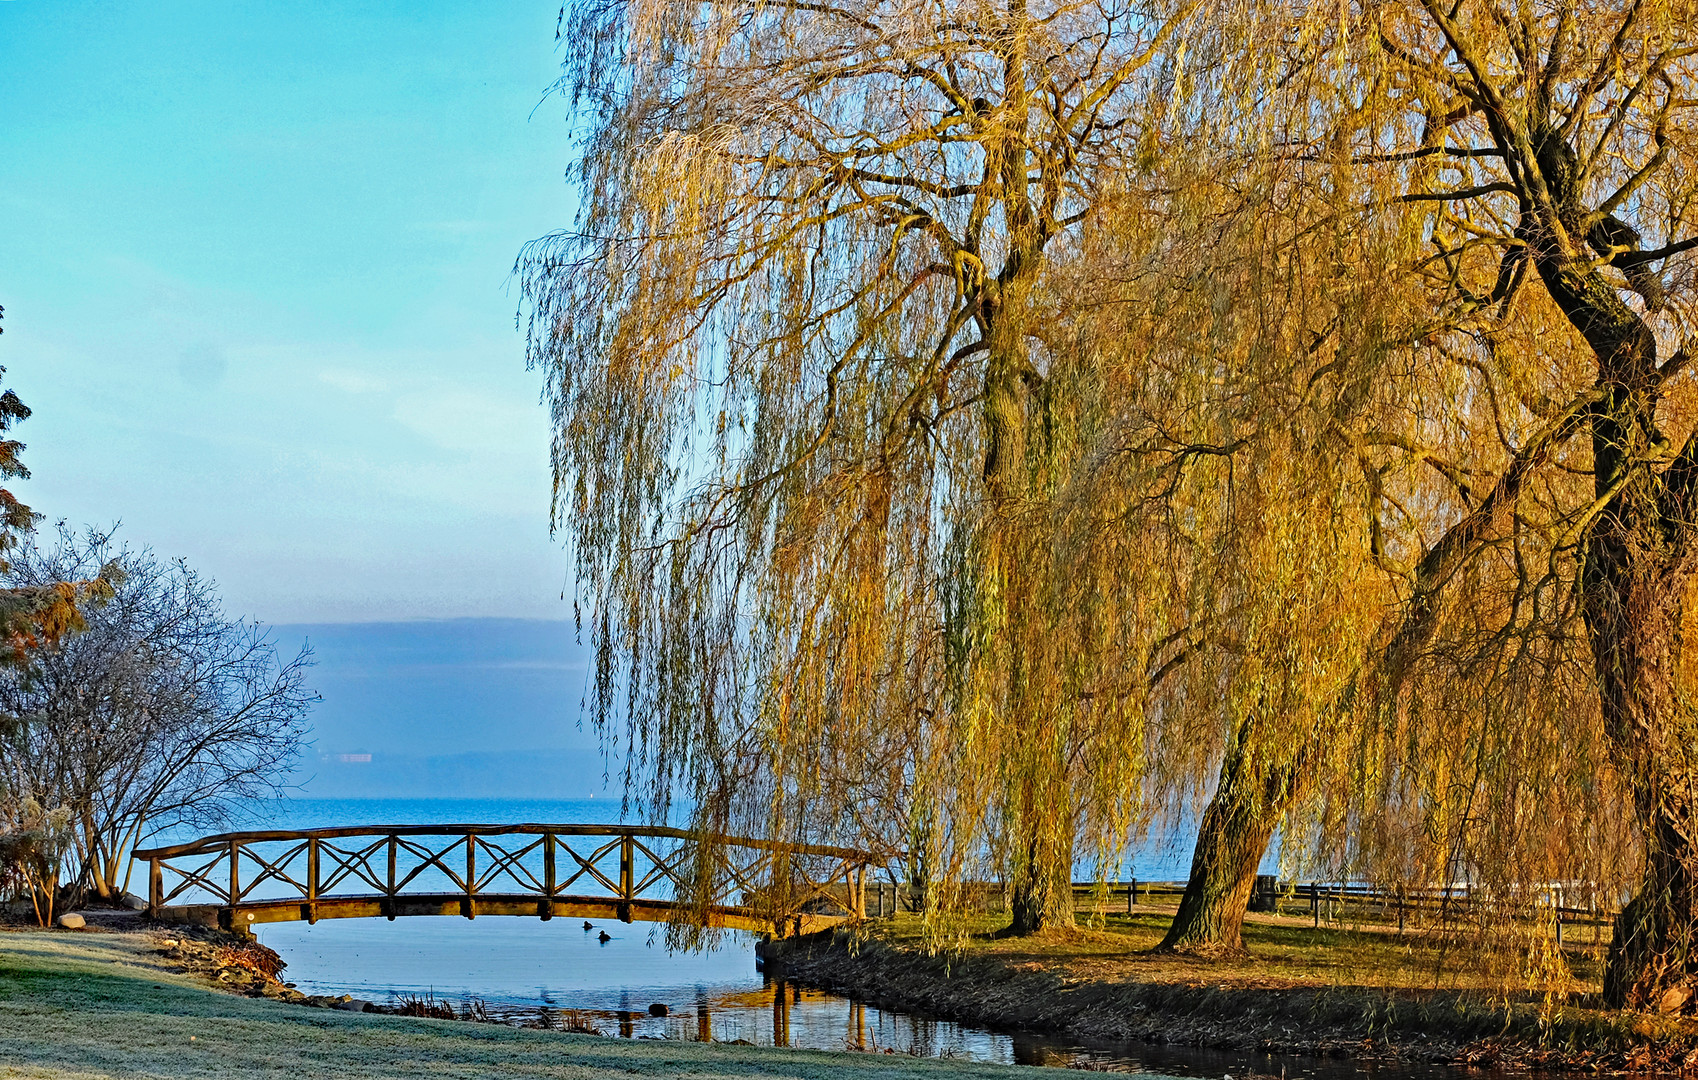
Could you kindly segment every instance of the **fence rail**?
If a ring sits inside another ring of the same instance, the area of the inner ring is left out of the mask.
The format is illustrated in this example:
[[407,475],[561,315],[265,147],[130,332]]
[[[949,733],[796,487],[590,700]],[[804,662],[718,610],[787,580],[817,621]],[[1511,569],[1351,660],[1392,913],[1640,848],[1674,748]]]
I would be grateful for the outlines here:
[[[1497,897],[1487,890],[1462,885],[1385,889],[1363,883],[1285,882],[1271,876],[1259,876],[1250,900],[1250,911],[1308,915],[1317,924],[1347,920],[1395,923],[1401,931],[1409,918],[1458,917],[1504,907],[1551,921],[1558,943],[1562,942],[1566,927],[1589,926],[1600,928],[1612,925],[1619,909],[1597,890],[1583,883],[1553,883],[1532,888],[1513,898]],[[1185,890],[1184,882],[1128,880],[1103,882],[1073,881],[1075,912],[1130,915],[1151,906],[1176,905]],[[867,913],[871,918],[921,910],[925,901],[918,886],[876,883],[868,886]],[[993,881],[969,886],[978,896],[978,907],[987,913],[1008,911],[1007,884]],[[1583,896],[1585,904],[1569,902]]]
[[873,853],[846,848],[700,834],[673,828],[573,824],[459,825],[353,827],[218,834],[181,844],[136,850],[133,857],[148,864],[148,910],[159,919],[213,923],[232,930],[268,922],[357,917],[520,915],[687,922],[784,934],[808,932],[865,916],[864,887],[868,872],[885,861]]

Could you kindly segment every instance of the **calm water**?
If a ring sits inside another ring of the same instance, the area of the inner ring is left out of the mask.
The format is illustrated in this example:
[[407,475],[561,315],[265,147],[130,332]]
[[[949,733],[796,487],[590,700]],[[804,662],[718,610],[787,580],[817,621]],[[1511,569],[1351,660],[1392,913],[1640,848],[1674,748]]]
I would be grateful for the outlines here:
[[[352,995],[380,1002],[428,994],[456,1005],[475,998],[517,1021],[538,1016],[541,1010],[571,1010],[606,1034],[631,1037],[719,1040],[830,1050],[909,1053],[1009,1064],[1077,1064],[1196,1077],[1286,1077],[1290,1080],[1359,1080],[1375,1071],[1346,1062],[1222,1053],[1133,1044],[1089,1044],[1043,1036],[995,1032],[889,1010],[768,978],[756,965],[751,935],[728,933],[714,950],[668,954],[657,926],[612,922],[585,931],[581,919],[477,918],[354,919],[264,925],[257,935],[289,963],[284,976],[306,993]],[[618,821],[617,800],[297,800],[272,805],[241,827],[307,828],[340,825]],[[1434,1080],[1464,1076],[1463,1071],[1429,1067],[1382,1070],[1386,1080]],[[653,1004],[666,1005],[666,1017],[650,1016]],[[1148,879],[1175,876],[1144,870]],[[612,940],[598,941],[604,928]]]

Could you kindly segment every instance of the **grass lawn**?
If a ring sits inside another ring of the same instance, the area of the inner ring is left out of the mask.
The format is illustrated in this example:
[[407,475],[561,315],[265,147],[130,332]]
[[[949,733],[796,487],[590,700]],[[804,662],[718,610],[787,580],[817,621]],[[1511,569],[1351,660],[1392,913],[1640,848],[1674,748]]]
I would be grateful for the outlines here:
[[288,1080],[395,1077],[488,1080],[514,1078],[737,1077],[893,1080],[907,1077],[966,1080],[1010,1077],[1010,1067],[877,1055],[857,1055],[678,1042],[601,1038],[451,1021],[425,1020],[317,1009],[225,994],[187,976],[168,973],[154,960],[147,935],[127,933],[17,931],[0,933],[0,1078],[132,1078],[249,1077]]
[[[962,955],[1055,972],[1070,980],[1219,987],[1223,989],[1458,990],[1523,993],[1531,989],[1524,961],[1512,955],[1486,956],[1475,943],[1413,927],[1402,933],[1394,925],[1314,922],[1307,916],[1250,913],[1243,928],[1247,956],[1212,960],[1149,952],[1162,940],[1174,910],[1141,905],[1137,914],[1109,913],[1094,927],[1087,913],[1080,913],[1078,929],[1028,938],[1000,937],[995,932],[1006,926],[1006,916],[983,916],[969,922]],[[1563,952],[1567,970],[1533,973],[1539,988],[1567,994],[1599,990],[1603,946],[1574,933]],[[875,925],[871,935],[899,948],[921,946],[919,919],[905,916]]]

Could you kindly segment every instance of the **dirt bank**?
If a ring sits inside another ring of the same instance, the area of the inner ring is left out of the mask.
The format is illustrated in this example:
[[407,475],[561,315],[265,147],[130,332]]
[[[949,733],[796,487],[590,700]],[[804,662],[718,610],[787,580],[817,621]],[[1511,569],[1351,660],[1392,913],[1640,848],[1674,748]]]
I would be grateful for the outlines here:
[[1094,1040],[1128,1041],[1239,1051],[1599,1072],[1698,1071],[1698,1026],[1690,1019],[1610,1013],[1565,1002],[1515,1001],[1474,989],[1301,982],[1271,966],[1259,975],[1254,959],[1223,967],[1171,957],[1143,964],[1130,952],[1117,963],[1110,950],[1126,947],[1124,937],[1083,932],[1044,942],[986,942],[950,956],[927,956],[912,936],[888,932],[862,937],[840,932],[804,940],[774,953],[768,969],[802,983],[893,1008],[1003,1031],[1022,1030]]

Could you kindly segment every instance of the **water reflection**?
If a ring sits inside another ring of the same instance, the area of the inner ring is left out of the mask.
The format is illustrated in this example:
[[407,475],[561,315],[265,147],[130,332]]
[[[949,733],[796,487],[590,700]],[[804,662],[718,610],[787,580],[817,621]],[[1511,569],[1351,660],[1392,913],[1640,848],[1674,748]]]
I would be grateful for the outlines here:
[[[1011,1064],[1019,1062],[1015,1040],[1010,1036],[884,1009],[773,977],[756,987],[705,992],[701,987],[688,1007],[657,1000],[665,1015],[656,1015],[640,1000],[622,994],[618,1008],[580,1009],[563,1002],[570,1014],[570,1026],[588,1026],[600,1034],[627,1038],[725,1042],[793,1048],[953,1057],[978,1061]],[[515,1002],[488,1002],[487,1011],[511,1023],[530,1026],[568,1027],[558,1010]],[[400,1004],[407,994],[390,994],[389,1004]]]
[[1346,1060],[1295,1058],[997,1032],[911,1014],[801,986],[755,969],[752,939],[738,934],[706,953],[667,954],[659,940],[636,927],[615,925],[611,940],[601,944],[589,930],[531,920],[418,919],[276,924],[261,930],[262,941],[280,951],[289,964],[286,975],[306,993],[343,994],[396,1005],[403,997],[431,995],[454,1005],[475,999],[508,1023],[594,1031],[607,1036],[735,1043],[825,1050],[952,1057],[989,1063],[1067,1065],[1207,1078],[1314,1080],[1460,1080],[1466,1071],[1440,1066],[1381,1067]]

